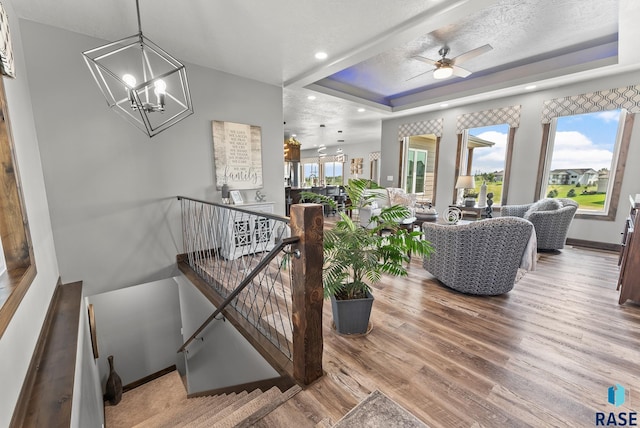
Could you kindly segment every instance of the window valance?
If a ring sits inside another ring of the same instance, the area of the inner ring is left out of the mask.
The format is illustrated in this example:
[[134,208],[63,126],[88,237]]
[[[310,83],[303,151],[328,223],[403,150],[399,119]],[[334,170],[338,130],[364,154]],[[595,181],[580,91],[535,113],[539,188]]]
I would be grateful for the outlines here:
[[520,104],[508,107],[488,110],[470,113],[458,116],[456,127],[458,134],[462,134],[464,130],[474,128],[502,124],[506,123],[512,128],[518,128],[519,126],[521,108]]
[[402,124],[400,125],[398,135],[400,139],[411,136],[416,135],[434,134],[437,137],[441,137],[443,132],[443,118],[442,118],[425,121],[415,122]]
[[640,85],[629,86],[571,96],[544,101],[542,115],[542,124],[550,123],[552,119],[556,117],[596,112],[601,111],[614,110],[622,108],[632,113],[636,113],[640,112]]

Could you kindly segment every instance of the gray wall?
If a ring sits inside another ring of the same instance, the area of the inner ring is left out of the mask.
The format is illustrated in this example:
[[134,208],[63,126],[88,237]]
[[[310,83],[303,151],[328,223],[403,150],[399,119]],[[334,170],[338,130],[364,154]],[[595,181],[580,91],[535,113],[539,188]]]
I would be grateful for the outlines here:
[[[398,141],[398,129],[401,124],[439,118],[444,118],[444,127],[439,156],[436,204],[437,212],[442,212],[451,201],[454,187],[454,170],[457,146],[456,127],[457,117],[462,114],[515,105],[522,105],[520,126],[516,132],[510,185],[508,199],[508,205],[533,202],[542,137],[541,111],[544,100],[631,85],[640,83],[637,72],[616,76],[608,77],[546,90],[472,104],[454,108],[383,121],[382,126],[382,159],[381,184],[386,187],[394,185],[398,172],[399,158]],[[640,158],[640,121],[636,120],[634,126],[616,221],[610,221],[575,219],[569,231],[569,238],[599,242],[619,244],[624,221],[629,209],[628,195],[640,193],[640,166],[636,160]],[[388,183],[385,178],[391,174],[394,178],[394,183]]]
[[103,392],[100,384],[97,361],[94,357],[88,319],[88,305],[85,298],[80,310],[78,333],[78,340],[76,358],[76,368],[74,380],[74,392],[73,397],[71,427],[100,427],[104,422],[104,415]]
[[31,99],[23,53],[23,42],[21,37],[19,21],[13,9],[12,0],[4,0],[3,4],[10,21],[17,77],[13,79],[4,78],[9,114],[26,209],[34,249],[37,274],[8,327],[0,339],[0,383],[2,387],[2,400],[0,400],[0,426],[8,426],[35,346],[36,341],[58,278],[58,269],[41,165],[41,161],[32,109]]
[[[188,348],[188,356],[187,361],[189,393],[193,393],[276,377],[279,375],[230,323],[219,320],[211,323],[202,333],[203,341],[194,341]],[[175,278],[179,288],[183,330],[183,344],[216,309],[182,274]]]
[[[182,251],[181,228],[176,195],[220,201],[220,192],[215,190],[211,120],[230,121],[262,126],[263,183],[268,200],[276,202],[276,213],[284,213],[283,169],[284,165],[282,143],[283,128],[281,88],[186,63],[195,114],[151,139],[109,109],[82,58],[82,51],[101,45],[104,41],[22,19],[21,24],[33,106],[61,275],[65,282],[84,280],[86,295],[90,295],[170,277],[175,274],[175,256]],[[254,191],[244,191],[244,200],[253,200]]]
[[177,284],[173,278],[153,282],[91,296],[87,300],[94,306],[99,354],[98,364],[100,383],[104,389],[109,372],[108,356],[113,354],[115,370],[121,378],[124,386],[175,364],[178,356],[176,352],[180,346],[181,334],[180,307]]

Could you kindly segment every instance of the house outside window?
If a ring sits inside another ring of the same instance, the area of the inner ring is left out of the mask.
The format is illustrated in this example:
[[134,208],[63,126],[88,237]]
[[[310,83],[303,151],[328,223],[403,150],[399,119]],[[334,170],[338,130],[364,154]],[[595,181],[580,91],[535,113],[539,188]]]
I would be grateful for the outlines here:
[[625,118],[625,112],[620,109],[573,115],[559,116],[553,119],[549,128],[549,138],[545,168],[546,173],[542,177],[541,198],[548,197],[567,198],[575,200],[579,206],[579,213],[597,215],[607,214],[611,202],[614,180],[608,180],[615,174]]

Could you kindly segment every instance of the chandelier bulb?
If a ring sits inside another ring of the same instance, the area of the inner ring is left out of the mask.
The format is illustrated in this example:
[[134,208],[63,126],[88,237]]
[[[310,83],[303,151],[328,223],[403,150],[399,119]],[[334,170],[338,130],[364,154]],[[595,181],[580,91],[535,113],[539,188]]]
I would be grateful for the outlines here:
[[155,90],[156,95],[165,94],[166,92],[166,83],[161,79],[154,81],[154,88],[155,86],[154,92]]
[[126,74],[122,76],[122,80],[131,88],[135,87],[136,83],[136,79],[133,75],[129,74]]

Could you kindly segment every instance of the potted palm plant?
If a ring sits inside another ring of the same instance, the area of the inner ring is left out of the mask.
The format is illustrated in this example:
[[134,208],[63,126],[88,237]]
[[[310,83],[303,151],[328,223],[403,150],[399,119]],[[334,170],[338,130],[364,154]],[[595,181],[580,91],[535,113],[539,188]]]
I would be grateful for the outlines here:
[[[410,261],[410,254],[417,256],[427,256],[433,251],[430,242],[421,239],[421,231],[411,231],[401,228],[401,221],[412,215],[406,206],[392,205],[381,209],[378,214],[371,215],[370,224],[363,226],[355,222],[344,212],[339,212],[340,218],[333,228],[325,231],[324,238],[323,284],[325,297],[331,299],[334,323],[338,332],[342,334],[362,334],[367,332],[373,301],[371,286],[380,280],[383,274],[407,276],[405,264]],[[345,187],[345,192],[352,205],[346,209],[361,208],[370,205],[376,197],[366,191],[370,188],[381,188],[371,181],[364,179],[351,179]],[[329,198],[306,191],[303,199],[326,203],[330,205],[335,203]]]

